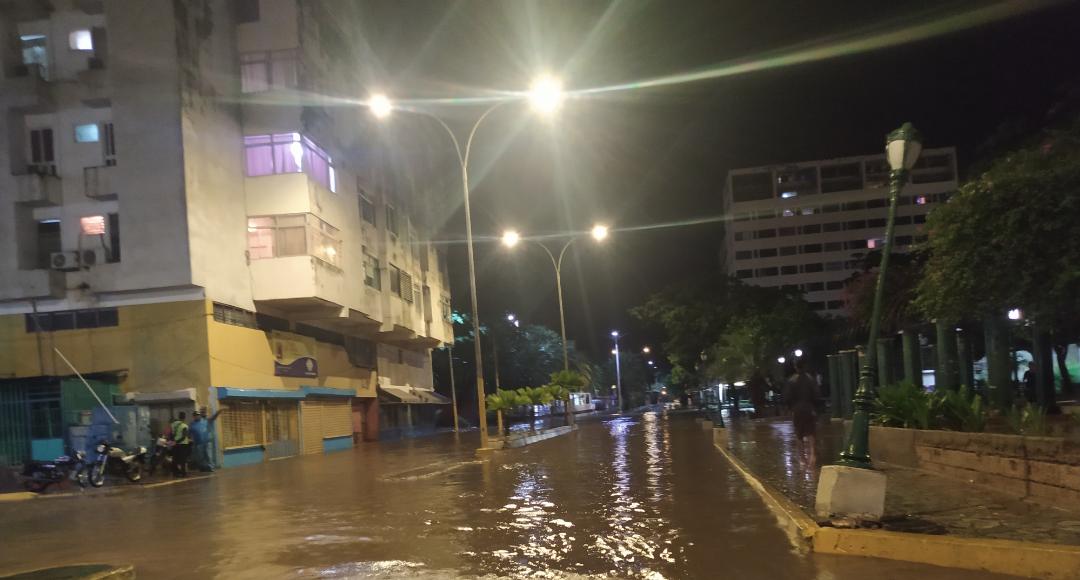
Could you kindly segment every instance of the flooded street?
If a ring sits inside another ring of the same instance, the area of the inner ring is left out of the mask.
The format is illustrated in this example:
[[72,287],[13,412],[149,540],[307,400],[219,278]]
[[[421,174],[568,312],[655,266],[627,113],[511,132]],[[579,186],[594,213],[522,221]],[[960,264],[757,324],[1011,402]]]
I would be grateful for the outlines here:
[[525,448],[497,453],[491,461],[475,460],[475,433],[369,445],[327,456],[310,456],[227,470],[207,479],[109,494],[0,504],[0,572],[77,562],[98,561],[135,564],[140,578],[218,577],[225,578],[479,577],[584,576],[683,578],[984,578],[988,575],[887,561],[807,555],[795,551],[761,500],[712,447],[711,438],[690,416],[650,413],[582,422],[578,432]]

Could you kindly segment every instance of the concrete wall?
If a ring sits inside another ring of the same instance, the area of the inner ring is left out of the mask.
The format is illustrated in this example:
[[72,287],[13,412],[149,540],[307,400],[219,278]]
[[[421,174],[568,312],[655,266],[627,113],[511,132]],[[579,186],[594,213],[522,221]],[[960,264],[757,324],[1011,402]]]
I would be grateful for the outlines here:
[[430,350],[414,350],[381,343],[377,345],[378,371],[380,378],[388,379],[390,384],[398,386],[411,386],[416,388],[433,389],[433,381]]

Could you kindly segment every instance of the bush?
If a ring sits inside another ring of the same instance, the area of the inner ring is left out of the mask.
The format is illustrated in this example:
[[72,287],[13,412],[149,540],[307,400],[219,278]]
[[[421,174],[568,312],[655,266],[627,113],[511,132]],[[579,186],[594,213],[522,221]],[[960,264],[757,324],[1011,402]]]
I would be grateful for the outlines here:
[[930,427],[931,418],[934,414],[933,406],[934,402],[933,397],[927,391],[908,382],[880,388],[877,392],[872,415],[872,422],[880,426],[926,429]]
[[1047,434],[1048,426],[1046,422],[1046,413],[1044,409],[1026,403],[1022,406],[1014,406],[1007,411],[1006,416],[1007,421],[1013,432],[1019,435],[1039,436]]
[[963,386],[958,390],[948,390],[932,395],[940,400],[939,406],[941,414],[937,423],[943,429],[957,430],[967,432],[981,432],[985,430],[987,421],[987,413],[983,405],[983,399],[971,391],[967,386]]

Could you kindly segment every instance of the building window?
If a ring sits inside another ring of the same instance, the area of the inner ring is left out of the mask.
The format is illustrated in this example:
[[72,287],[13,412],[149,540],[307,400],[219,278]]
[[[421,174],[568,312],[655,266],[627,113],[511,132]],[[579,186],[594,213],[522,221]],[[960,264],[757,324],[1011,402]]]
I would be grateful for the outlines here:
[[822,229],[820,224],[812,224],[801,227],[801,233],[805,235],[810,234],[820,234]]
[[291,331],[291,325],[288,320],[263,313],[255,313],[255,318],[257,329],[267,332],[275,330],[285,332]]
[[402,294],[401,273],[401,269],[392,264],[389,265],[390,281],[390,289],[391,293],[400,297]]
[[912,220],[913,224],[924,224],[926,221],[926,216],[925,214],[922,214],[918,215],[912,216]]
[[748,279],[753,277],[753,270],[751,269],[736,270],[736,278],[741,279]]
[[844,288],[844,282],[841,280],[830,281],[826,282],[826,290],[840,290]]
[[818,243],[813,244],[807,244],[802,246],[802,253],[806,254],[811,253],[820,253],[822,250],[822,245]]
[[[20,46],[22,59],[22,63],[26,69],[22,76],[38,76],[42,79],[49,80],[47,37],[43,35],[32,34],[20,36]],[[33,69],[37,69],[36,74]]]
[[28,167],[28,172],[40,175],[56,175],[55,155],[52,129],[48,128],[30,130],[30,163]]
[[788,265],[780,267],[780,275],[794,275],[798,273],[798,267],[795,265]]
[[96,143],[100,141],[100,137],[99,126],[95,123],[87,124],[76,125],[74,129],[75,141],[78,143]]
[[732,176],[732,199],[736,202],[741,202],[768,199],[772,198],[774,194],[771,171],[757,173],[737,175]]
[[64,330],[78,330],[118,326],[118,312],[116,308],[102,308],[98,309],[90,309],[32,314],[25,314],[25,329],[27,333],[59,331]]
[[884,228],[886,225],[886,218],[876,218],[874,219],[867,220],[867,228]]
[[827,252],[841,251],[843,248],[842,242],[829,242],[824,244],[824,251]]
[[69,33],[69,47],[71,50],[82,51],[93,51],[93,41],[91,31],[88,29],[81,29],[77,30],[74,30]]
[[896,216],[894,222],[895,225],[908,225],[912,223],[912,219],[911,216]]
[[241,93],[255,93],[281,89],[296,88],[299,84],[299,62],[297,49],[283,49],[285,50],[263,51],[244,53],[240,55]]
[[789,256],[797,254],[797,246],[785,246],[779,248],[779,256]]
[[810,215],[814,215],[816,212],[815,208],[811,207],[805,207],[800,209],[800,214],[804,216]]
[[102,123],[102,129],[103,137],[102,141],[104,166],[114,166],[117,164],[116,157],[115,136],[113,122]]
[[851,250],[866,249],[867,245],[865,240],[852,240],[845,243],[846,249]]
[[795,215],[795,209],[791,208],[787,208],[782,210],[782,214],[780,214],[784,217],[794,217]]
[[744,241],[745,237],[745,232],[734,232],[734,233],[733,237],[734,241]]
[[827,301],[827,309],[831,310],[835,310],[843,308],[843,301]]
[[239,308],[228,305],[214,302],[213,305],[213,320],[220,323],[254,329],[258,328],[255,313]]
[[314,180],[331,191],[336,191],[336,177],[332,159],[326,152],[305,136],[295,132],[269,135],[244,136],[246,155],[246,174],[250,177],[278,174],[305,172]]
[[368,253],[367,247],[363,247],[364,266],[365,278],[364,283],[368,286],[377,290],[381,290],[381,282],[380,263],[378,258]]
[[843,204],[843,211],[855,211],[862,210],[866,208],[866,201],[856,201],[854,202],[848,202]]
[[843,230],[843,223],[841,222],[823,223],[823,232],[838,232]]
[[838,271],[844,269],[844,263],[841,261],[837,261],[833,262],[829,262],[825,263],[825,271]]
[[785,227],[783,228],[779,228],[779,236],[784,237],[797,235],[797,227]]
[[84,235],[102,235],[106,234],[105,216],[101,215],[97,215],[93,216],[80,217],[80,221],[81,233]]
[[815,273],[823,271],[823,263],[811,263],[809,264],[803,264],[803,273]]
[[758,251],[758,258],[771,258],[777,256],[777,248],[765,248],[767,249],[762,249]]
[[757,277],[773,277],[778,275],[779,271],[777,267],[759,268],[756,273]]
[[120,232],[119,217],[118,213],[110,213],[107,217],[108,224],[107,231],[109,241],[106,250],[106,261],[109,263],[115,263],[120,262],[121,258]]
[[855,230],[862,229],[866,228],[866,220],[853,220],[845,223],[845,230]]
[[912,236],[908,235],[902,236],[896,236],[895,241],[896,245],[901,246],[907,246],[912,244],[913,240]]
[[386,207],[386,229],[395,236],[399,235],[399,231],[398,218],[396,210],[394,207],[388,204]]
[[816,292],[824,290],[824,283],[820,282],[815,282],[811,283],[804,284],[804,292]]
[[411,275],[401,270],[399,274],[400,278],[400,297],[408,303],[413,303],[415,298],[414,293],[414,288]]
[[341,242],[338,229],[330,225],[312,214],[288,214],[284,215],[252,217],[248,219],[248,250],[250,259],[254,260],[281,257],[307,255],[317,258],[333,266],[339,267],[341,258]]
[[52,253],[62,251],[61,224],[59,219],[45,219],[37,222],[36,235],[37,261],[37,267],[40,269],[51,269],[51,257]]
[[362,220],[374,226],[376,225],[376,208],[374,203],[365,196],[361,194],[359,197],[360,211]]
[[822,207],[822,213],[833,213],[841,211],[841,206],[838,204],[830,204]]
[[878,198],[866,201],[866,207],[869,209],[886,207],[888,204],[888,200],[884,198]]
[[735,260],[745,260],[753,258],[753,252],[749,250],[745,250],[741,251],[737,251],[735,254]]

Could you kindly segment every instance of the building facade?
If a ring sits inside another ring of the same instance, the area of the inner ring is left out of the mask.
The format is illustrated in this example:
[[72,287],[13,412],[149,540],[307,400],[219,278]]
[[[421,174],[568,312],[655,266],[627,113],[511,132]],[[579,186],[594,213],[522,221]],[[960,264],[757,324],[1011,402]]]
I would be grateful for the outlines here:
[[[889,168],[883,154],[733,170],[728,175],[723,196],[724,213],[730,218],[725,231],[724,267],[730,275],[754,285],[787,287],[801,292],[814,310],[826,315],[844,315],[843,289],[845,281],[858,270],[866,253],[883,245],[888,206]],[[923,228],[927,214],[936,204],[943,203],[958,188],[955,152],[953,148],[924,149],[898,202],[894,238],[896,251],[905,251],[926,237]]]
[[432,393],[431,349],[451,339],[448,279],[443,255],[430,243],[433,217],[423,194],[400,186],[377,144],[365,137],[366,109],[332,104],[332,97],[364,95],[357,9],[349,3],[292,0],[140,1],[137,8],[122,0],[30,0],[0,2],[3,76],[0,85],[0,359],[0,463],[52,455],[85,426],[86,386],[74,380],[64,355],[106,402],[139,407],[147,425],[137,428],[142,440],[181,410],[222,410],[215,427],[225,466],[340,448],[360,438],[375,439],[381,426],[413,417],[410,406],[443,405],[446,399]]

